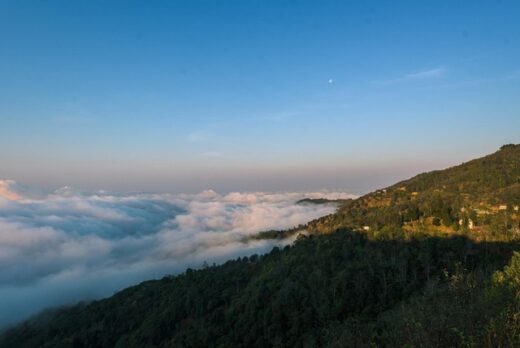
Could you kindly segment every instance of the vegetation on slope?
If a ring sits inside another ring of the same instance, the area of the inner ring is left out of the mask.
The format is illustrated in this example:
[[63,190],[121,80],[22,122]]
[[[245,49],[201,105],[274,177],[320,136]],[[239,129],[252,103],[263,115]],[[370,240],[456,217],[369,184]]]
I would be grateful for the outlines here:
[[404,233],[429,232],[446,232],[467,234],[478,240],[505,240],[517,238],[520,234],[520,145],[504,145],[498,152],[448,169],[421,174],[413,178],[345,203],[337,213],[311,222],[308,226],[308,231],[326,233],[345,227],[375,232],[386,229],[401,229]]
[[325,198],[305,198],[298,201],[297,200],[297,204],[344,204],[352,200],[353,199],[335,199],[333,200]]
[[122,291],[110,298],[65,308],[42,314],[6,332],[0,339],[0,347],[339,347],[349,346],[496,347],[520,346],[520,246],[517,206],[520,202],[520,145],[506,145],[497,153],[446,170],[423,174],[390,187],[345,203],[337,213],[285,232],[268,231],[257,238],[275,238],[307,230],[308,236],[301,235],[293,245],[280,250],[276,248],[267,255],[241,258],[224,264],[144,283]]
[[366,346],[370,345],[399,346],[421,342],[423,346],[492,346],[499,338],[504,345],[520,344],[518,333],[518,276],[520,272],[520,254],[515,254],[514,262],[501,271],[519,244],[495,242],[475,243],[463,237],[448,238],[422,237],[408,239],[368,238],[366,234],[349,231],[338,231],[330,235],[300,237],[294,245],[283,250],[275,249],[267,255],[247,257],[197,271],[189,270],[183,275],[147,282],[125,290],[108,299],[66,308],[30,321],[7,332],[0,342],[1,347],[265,347]]

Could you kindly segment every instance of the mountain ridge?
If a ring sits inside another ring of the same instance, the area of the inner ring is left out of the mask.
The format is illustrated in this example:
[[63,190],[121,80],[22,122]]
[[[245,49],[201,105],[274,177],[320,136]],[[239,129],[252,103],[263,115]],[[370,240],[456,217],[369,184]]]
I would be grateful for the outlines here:
[[311,232],[327,233],[339,228],[350,228],[377,231],[385,227],[402,228],[406,231],[443,232],[482,232],[486,234],[497,228],[496,224],[502,223],[507,226],[507,231],[517,235],[520,231],[519,207],[520,203],[520,145],[507,144],[503,146],[495,153],[448,168],[419,174],[409,179],[401,181],[386,188],[374,191],[345,204],[334,214],[309,222],[307,230]]
[[506,145],[496,153],[443,170],[424,173],[344,203],[337,212],[289,231],[270,231],[263,237],[270,238],[299,234],[294,244],[261,256],[255,255],[196,270],[189,269],[181,275],[145,282],[121,291],[110,298],[71,306],[45,313],[7,331],[0,338],[0,347],[270,347],[417,346],[488,347],[520,345],[520,245],[517,205],[520,201],[518,190],[520,179],[520,145]]

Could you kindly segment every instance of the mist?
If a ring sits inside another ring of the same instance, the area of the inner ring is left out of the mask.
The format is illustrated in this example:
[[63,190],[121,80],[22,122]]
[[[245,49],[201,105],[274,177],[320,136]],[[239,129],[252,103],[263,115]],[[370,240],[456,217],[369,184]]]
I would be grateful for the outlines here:
[[354,197],[345,192],[251,192],[247,193],[235,192],[223,195],[209,189],[197,194],[158,194],[142,193],[122,194],[103,191],[87,192],[66,187],[50,192],[32,189],[12,181],[0,180],[0,327],[19,321],[45,308],[108,296],[125,287],[143,281],[181,272],[188,267],[198,268],[204,263],[219,263],[235,257],[267,252],[275,245],[288,243],[292,241],[252,241],[249,236],[264,230],[290,228],[331,213],[336,209],[334,205],[296,205],[298,199],[324,197],[333,199]]

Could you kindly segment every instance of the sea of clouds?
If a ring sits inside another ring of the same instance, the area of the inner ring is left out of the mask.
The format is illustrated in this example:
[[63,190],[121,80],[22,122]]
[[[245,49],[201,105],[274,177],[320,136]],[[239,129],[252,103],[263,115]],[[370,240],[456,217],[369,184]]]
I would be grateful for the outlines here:
[[247,237],[262,231],[273,229],[287,229],[331,213],[337,208],[333,205],[313,205],[295,204],[301,198],[315,198],[344,199],[354,196],[341,192],[273,193],[258,192],[250,193],[237,192],[221,195],[211,190],[195,194],[117,194],[103,191],[83,192],[67,187],[48,193],[31,189],[7,180],[0,180],[0,327],[17,321],[48,307],[107,296],[125,287],[141,281],[181,272],[188,267],[199,267],[204,263],[219,263],[231,258],[269,251],[274,246],[292,241],[253,241]]

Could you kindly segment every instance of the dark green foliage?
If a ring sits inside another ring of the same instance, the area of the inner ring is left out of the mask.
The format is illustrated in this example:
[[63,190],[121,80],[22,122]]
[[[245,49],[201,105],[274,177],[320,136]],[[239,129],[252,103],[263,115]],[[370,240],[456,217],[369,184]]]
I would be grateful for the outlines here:
[[324,198],[305,198],[298,201],[297,200],[297,204],[336,204],[345,203],[351,200],[352,199],[338,199],[332,200]]
[[0,347],[319,347],[520,347],[520,217],[516,205],[520,205],[520,145],[505,145],[495,154],[444,170],[423,174],[385,189],[371,193],[358,199],[344,201],[338,212],[287,231],[268,231],[260,233],[255,239],[281,239],[305,230],[310,236],[299,236],[295,244],[282,250],[275,248],[267,255],[242,258],[199,270],[188,270],[182,275],[146,282],[122,291],[111,298],[47,312],[7,331],[0,338]]
[[[302,225],[300,225],[293,228],[285,230],[274,230],[264,231],[260,232],[252,237],[251,238],[251,239],[256,240],[275,239],[279,239],[281,240],[299,233],[305,230],[306,226]],[[245,243],[248,240],[244,240]]]
[[[487,288],[493,271],[501,269],[508,261],[513,250],[518,249],[518,243],[475,243],[463,237],[449,238],[416,238],[405,240],[398,237],[370,239],[364,234],[348,231],[338,231],[330,235],[300,237],[294,246],[280,250],[276,248],[267,255],[244,258],[196,271],[190,269],[183,275],[147,282],[125,290],[108,299],[70,307],[48,314],[43,325],[36,318],[7,332],[0,341],[2,347],[243,347],[308,347],[349,344],[364,346],[371,344],[396,346],[439,333],[450,343],[462,343],[452,334],[457,330],[477,346],[486,343],[483,330],[500,318],[506,305],[500,307],[494,302],[482,302],[475,309],[491,304],[490,309],[473,322],[463,321],[459,312],[451,320],[452,312],[464,309],[461,299],[467,304],[472,298],[487,301],[480,289],[475,296],[467,298],[465,291]],[[398,330],[409,329],[409,320],[416,322],[441,319],[450,322],[435,326],[433,333],[425,327],[414,336],[401,338]],[[433,299],[453,307],[435,308],[429,305]],[[510,294],[501,298],[508,304],[515,300]],[[463,286],[460,290],[455,280],[458,276]]]

